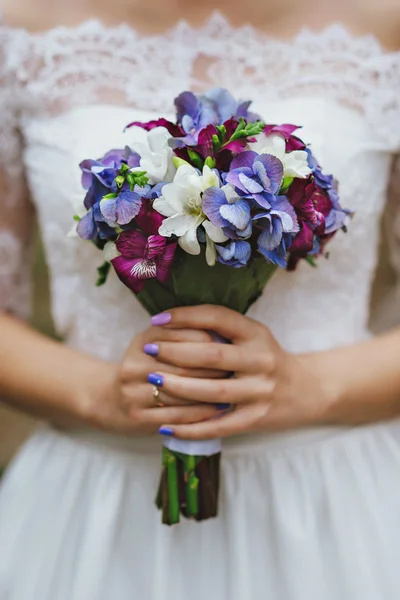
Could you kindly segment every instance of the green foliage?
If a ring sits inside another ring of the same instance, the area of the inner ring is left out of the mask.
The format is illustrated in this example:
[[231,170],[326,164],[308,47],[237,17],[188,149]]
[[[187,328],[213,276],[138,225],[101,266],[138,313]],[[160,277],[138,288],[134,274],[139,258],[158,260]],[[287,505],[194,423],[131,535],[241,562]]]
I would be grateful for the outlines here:
[[107,279],[110,270],[111,264],[108,262],[104,262],[101,266],[97,268],[98,276],[97,283],[96,281],[96,286],[100,287],[100,286],[104,285]]
[[294,180],[294,178],[289,176],[283,178],[282,185],[280,191],[281,194],[286,193],[290,187]]
[[205,259],[204,252],[197,256],[191,256],[178,247],[174,264],[171,274],[166,284],[162,284],[155,279],[147,280],[144,288],[136,297],[151,315],[179,306],[194,306],[204,304],[212,304],[224,306],[245,314],[249,308],[260,296],[265,286],[276,270],[276,266],[266,261],[261,255],[252,260],[246,267],[237,269],[218,263],[212,267],[208,266]]
[[204,161],[202,157],[195,151],[188,148],[188,154],[192,163],[192,165],[201,171],[202,171],[204,165]]
[[310,255],[309,255],[305,257],[305,259],[309,264],[311,266],[314,268],[318,268],[316,267],[318,266],[316,261],[315,258]]

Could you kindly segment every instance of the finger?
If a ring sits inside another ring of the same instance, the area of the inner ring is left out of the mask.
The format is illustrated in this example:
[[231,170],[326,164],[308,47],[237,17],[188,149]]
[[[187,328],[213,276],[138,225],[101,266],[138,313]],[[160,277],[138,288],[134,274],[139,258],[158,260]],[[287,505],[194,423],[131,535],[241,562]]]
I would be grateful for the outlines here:
[[259,380],[254,378],[226,379],[213,380],[181,377],[171,374],[156,372],[158,373],[151,373],[148,378],[149,383],[154,384],[163,389],[163,391],[172,397],[184,400],[218,404],[237,404],[259,400],[263,395],[267,399],[269,393],[267,381],[262,380],[263,389],[260,389],[261,385]]
[[244,347],[227,344],[211,343],[206,344],[163,342],[159,342],[146,345],[144,349],[146,354],[154,356],[160,362],[165,363],[188,370],[193,369],[207,369],[215,371],[217,369],[226,372],[267,372],[266,368],[267,364],[265,353],[254,354]]
[[153,426],[159,429],[164,422],[172,422],[178,424],[190,424],[200,422],[214,418],[221,413],[215,406],[205,405],[195,405],[197,406],[177,407],[179,406],[163,407],[158,407],[139,411],[134,409],[129,413],[130,418],[136,422],[138,422],[144,426]]
[[[158,407],[161,404],[167,406],[190,406],[197,403],[194,401],[174,397],[162,390],[145,382],[139,387],[137,383],[129,387],[124,388],[124,393],[120,403],[120,407],[123,413],[127,415],[133,410],[140,410]],[[153,391],[158,390],[158,395]]]
[[255,321],[244,316],[237,312],[221,306],[211,305],[175,308],[169,311],[171,318],[169,322],[163,326],[168,329],[183,329],[187,328],[214,331],[229,340],[245,340],[255,336],[259,329],[259,324]]
[[233,412],[222,414],[220,418],[211,420],[204,422],[198,422],[191,424],[176,423],[171,420],[162,425],[162,428],[172,431],[172,435],[177,438],[191,440],[200,440],[221,438],[256,430],[258,422],[266,415],[269,409],[269,405],[254,404],[239,407]]
[[212,341],[212,337],[211,334],[200,329],[190,329],[186,328],[178,329],[179,328],[172,329],[168,329],[164,327],[156,327],[152,326],[143,333],[141,343],[144,339],[144,344],[153,342],[157,340],[162,341],[181,342],[207,343]]
[[227,373],[216,370],[185,369],[181,367],[177,367],[173,365],[161,364],[152,357],[143,353],[143,348],[139,356],[137,351],[133,352],[125,357],[119,372],[120,381],[123,387],[128,387],[132,391],[129,393],[135,393],[135,389],[138,382],[147,382],[147,378],[149,373],[156,371],[160,369],[168,373],[172,373],[179,376],[189,377],[208,378],[213,379],[227,376]]

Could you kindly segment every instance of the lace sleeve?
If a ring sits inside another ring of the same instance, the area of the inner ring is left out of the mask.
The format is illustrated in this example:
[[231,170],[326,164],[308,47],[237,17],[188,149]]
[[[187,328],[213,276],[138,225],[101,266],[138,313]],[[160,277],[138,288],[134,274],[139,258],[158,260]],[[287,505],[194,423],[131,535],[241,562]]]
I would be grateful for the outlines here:
[[389,296],[390,301],[387,307],[389,316],[394,326],[400,324],[400,153],[395,159],[389,191],[389,196],[388,209],[386,217],[386,233],[388,240],[390,262],[392,266],[394,274],[394,282],[392,294]]
[[382,238],[380,257],[372,298],[371,328],[376,334],[400,325],[400,153],[394,160],[392,175],[388,192],[388,200],[382,224]]
[[16,74],[12,63],[16,58],[16,53],[10,54],[10,47],[16,48],[10,39],[14,32],[0,25],[0,188],[1,192],[0,201],[0,310],[10,311],[23,318],[28,318],[30,311],[30,261],[33,226],[33,211],[30,202],[24,174],[22,158],[22,143],[18,129],[18,97],[19,93]]

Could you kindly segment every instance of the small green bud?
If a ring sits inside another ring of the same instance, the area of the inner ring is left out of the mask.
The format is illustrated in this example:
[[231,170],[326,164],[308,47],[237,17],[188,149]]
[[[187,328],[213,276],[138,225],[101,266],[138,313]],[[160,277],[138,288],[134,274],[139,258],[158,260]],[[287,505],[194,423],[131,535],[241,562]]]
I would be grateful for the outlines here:
[[173,159],[173,163],[176,169],[177,169],[181,166],[185,165],[189,165],[189,163],[183,159],[176,156]]
[[115,181],[118,187],[122,187],[125,181],[125,177],[122,175],[118,175],[115,179]]
[[216,161],[212,157],[208,156],[203,164],[209,167],[210,169],[214,169],[216,165]]
[[196,152],[188,148],[188,153],[193,165],[197,168],[201,170],[202,170],[204,163],[204,161],[200,155]]
[[74,221],[78,222],[82,219],[77,215],[74,215],[73,217]]
[[120,174],[124,174],[131,169],[129,167],[126,163],[122,163],[119,170],[120,172]]

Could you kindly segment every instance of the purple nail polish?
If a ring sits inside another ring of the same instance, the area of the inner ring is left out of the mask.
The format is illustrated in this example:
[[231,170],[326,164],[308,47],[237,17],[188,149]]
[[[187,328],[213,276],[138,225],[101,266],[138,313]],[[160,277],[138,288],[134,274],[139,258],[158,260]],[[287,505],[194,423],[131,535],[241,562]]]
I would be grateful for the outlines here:
[[144,346],[144,353],[150,356],[155,357],[158,355],[159,351],[159,346],[156,344],[149,343]]
[[161,427],[159,430],[159,434],[162,435],[169,436],[173,436],[174,434],[174,430],[168,427]]
[[153,316],[151,320],[152,325],[157,326],[162,326],[167,324],[171,322],[172,316],[170,313],[160,313],[160,314]]
[[162,376],[158,374],[152,373],[148,375],[148,383],[149,383],[158,387],[162,387],[164,382],[164,380]]
[[217,410],[226,410],[230,408],[231,406],[230,404],[226,404],[220,403],[222,404],[217,404],[216,406]]

